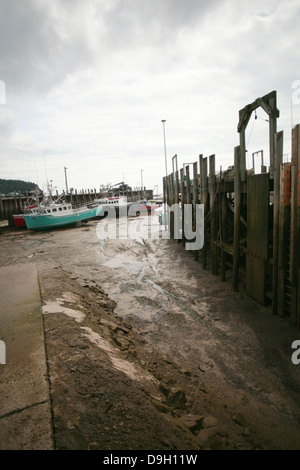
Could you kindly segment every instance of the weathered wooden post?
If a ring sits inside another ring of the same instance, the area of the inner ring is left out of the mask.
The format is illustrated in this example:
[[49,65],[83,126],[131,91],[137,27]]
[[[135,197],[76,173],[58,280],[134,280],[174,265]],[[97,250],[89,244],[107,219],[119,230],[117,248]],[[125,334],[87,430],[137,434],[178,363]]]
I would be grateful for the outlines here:
[[221,230],[222,237],[221,242],[223,243],[227,243],[228,241],[228,236],[226,228],[227,214],[227,199],[225,189],[225,178],[223,173],[222,176],[222,182],[220,185],[220,190],[222,190],[221,200],[220,205],[221,203],[221,212],[222,216],[220,222],[221,228],[222,226],[222,232]]
[[272,91],[266,95],[245,106],[244,108],[239,111],[239,121],[237,129],[240,136],[240,150],[241,156],[240,160],[241,180],[242,182],[246,181],[246,152],[245,131],[250,119],[252,112],[259,107],[262,107],[269,117],[269,133],[270,155],[270,178],[273,179],[274,173],[275,144],[274,135],[275,137],[277,122],[276,120],[279,116],[279,110],[277,109],[276,98],[276,91]]
[[[275,169],[276,164],[275,161],[276,157],[275,153],[276,149],[276,143],[275,138],[276,140],[277,124],[277,118],[279,115],[276,102],[277,100],[275,91],[270,94],[270,96],[267,105],[268,106],[266,109],[266,105],[263,106],[265,110],[269,115],[269,142],[270,164],[270,179],[274,179]],[[279,172],[281,170],[278,170],[278,174]],[[282,161],[282,155],[281,158]],[[279,167],[280,169],[280,164]]]
[[[190,179],[190,175],[189,166],[188,164],[185,168],[186,174],[186,196],[185,201],[186,199],[186,204],[189,205],[191,204],[191,196]],[[185,225],[188,225],[186,226],[191,227],[191,222],[192,222],[189,217],[189,213],[188,211],[187,213],[188,215],[185,215],[186,220]],[[190,239],[189,241],[191,241]]]
[[212,273],[216,275],[218,274],[218,268],[217,251],[215,242],[217,238],[217,222],[216,199],[216,187],[215,164],[215,155],[210,155],[209,160],[210,165],[209,180],[210,209],[210,220],[211,238],[210,243],[211,241],[211,261]]
[[272,308],[273,314],[277,314],[277,303],[278,281],[278,236],[279,210],[280,188],[280,166],[282,162],[283,148],[283,131],[276,133],[275,148],[274,177],[274,189],[273,212],[273,263],[272,296]]
[[298,282],[300,263],[299,261],[300,257],[300,184],[300,123],[292,129],[292,150],[291,173],[291,235],[290,258],[290,271],[291,293],[291,318],[294,323],[299,322],[300,318],[299,312],[300,308],[298,295],[300,296],[298,292],[299,287]]
[[184,212],[185,196],[185,191],[184,174],[184,170],[182,167],[180,170],[180,180],[181,198],[181,205],[182,223],[182,241],[184,247],[185,245],[184,226]]
[[174,212],[170,210],[174,203],[174,175],[172,174],[171,173],[168,177],[169,199],[168,197],[168,210],[170,221],[170,238],[174,239]]
[[[198,166],[197,161],[193,163],[193,232],[196,233],[197,227],[197,204],[199,203],[198,198]],[[198,260],[199,254],[199,250],[194,250],[194,255],[196,260]]]
[[288,300],[288,293],[286,292],[287,284],[289,287],[289,278],[286,274],[288,266],[289,257],[287,252],[287,248],[289,241],[290,205],[291,193],[291,163],[281,164],[280,171],[280,196],[279,207],[278,230],[278,282],[277,305],[277,314],[284,317],[287,305],[285,304],[289,300],[290,305],[290,296]]
[[205,269],[207,266],[207,254],[208,232],[207,222],[208,216],[208,179],[207,175],[208,169],[207,157],[203,158],[200,158],[200,163],[202,167],[201,170],[202,193],[202,197],[203,197],[202,201],[204,205],[204,241],[202,251],[202,267]]
[[234,148],[234,241],[233,264],[233,290],[238,292],[239,272],[240,250],[240,222],[241,200],[241,178],[240,169],[241,149],[239,145]]
[[174,230],[174,234],[176,238],[178,243],[180,242],[180,233],[179,235],[180,229],[180,222],[179,203],[179,174],[178,170],[176,170],[175,175],[175,183],[174,200],[175,208],[174,217],[175,223]]

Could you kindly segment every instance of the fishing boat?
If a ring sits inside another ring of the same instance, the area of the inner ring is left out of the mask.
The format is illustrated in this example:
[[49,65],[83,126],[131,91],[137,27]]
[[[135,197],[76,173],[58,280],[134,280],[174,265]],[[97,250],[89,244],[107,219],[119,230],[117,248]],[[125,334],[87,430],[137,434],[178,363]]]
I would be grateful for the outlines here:
[[54,200],[50,192],[39,204],[31,208],[28,208],[24,214],[24,219],[28,229],[39,230],[44,230],[68,225],[78,223],[76,222],[86,223],[88,219],[98,216],[102,210],[102,206],[96,204],[90,205],[73,206],[72,204],[64,201],[63,199],[63,195]]
[[26,227],[26,223],[24,218],[24,214],[13,214],[13,217],[15,225],[17,228],[22,227]]
[[153,214],[154,211],[162,207],[163,202],[161,201],[157,201],[153,199],[147,200],[146,199],[139,202],[141,209],[142,212],[148,212],[148,214]]
[[100,213],[100,217],[105,217],[111,215],[115,215],[118,217],[121,213],[122,210],[124,215],[127,214],[127,208],[128,206],[127,197],[123,196],[108,196],[102,198],[94,199],[93,204],[100,205],[102,208],[102,212]]
[[26,229],[26,223],[24,218],[24,214],[30,213],[31,209],[34,209],[39,203],[39,201],[41,197],[41,191],[38,189],[31,191],[31,196],[27,198],[27,200],[22,208],[22,212],[18,214],[13,214],[13,218],[15,225],[17,228],[21,227],[25,227]]

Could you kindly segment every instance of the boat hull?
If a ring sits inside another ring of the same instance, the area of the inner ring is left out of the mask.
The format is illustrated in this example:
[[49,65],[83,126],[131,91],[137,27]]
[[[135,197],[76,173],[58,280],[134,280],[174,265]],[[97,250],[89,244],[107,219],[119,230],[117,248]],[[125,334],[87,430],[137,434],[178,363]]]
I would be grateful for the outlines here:
[[24,215],[22,214],[16,214],[18,215],[13,215],[13,217],[15,224],[16,227],[26,227],[26,223],[24,217]]
[[78,222],[83,222],[94,217],[98,216],[102,209],[103,208],[97,207],[96,208],[79,211],[71,214],[61,215],[58,216],[50,214],[44,214],[24,215],[25,222],[28,229],[39,230],[43,230],[55,228],[64,226],[74,224]]

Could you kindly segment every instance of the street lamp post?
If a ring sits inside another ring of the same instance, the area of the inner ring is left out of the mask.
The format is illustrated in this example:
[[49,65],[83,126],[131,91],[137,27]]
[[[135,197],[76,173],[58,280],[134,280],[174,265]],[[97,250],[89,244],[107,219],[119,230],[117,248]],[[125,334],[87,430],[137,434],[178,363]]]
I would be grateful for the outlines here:
[[143,170],[141,168],[141,195],[143,199],[143,178],[142,174]]
[[67,173],[66,172],[67,168],[65,166],[64,168],[65,174],[65,178],[66,190],[66,194],[68,194],[68,190],[67,177]]

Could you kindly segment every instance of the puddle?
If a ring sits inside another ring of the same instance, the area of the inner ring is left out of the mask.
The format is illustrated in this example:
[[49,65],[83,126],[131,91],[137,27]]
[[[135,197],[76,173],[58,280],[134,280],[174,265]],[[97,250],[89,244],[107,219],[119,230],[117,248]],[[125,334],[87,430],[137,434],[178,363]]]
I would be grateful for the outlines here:
[[78,305],[80,299],[78,295],[68,292],[63,294],[62,298],[58,298],[53,301],[47,301],[42,307],[42,313],[47,314],[62,313],[72,318],[79,323],[83,321],[86,315],[81,311],[72,309],[61,304],[66,302],[75,303]]
[[139,261],[135,261],[129,260],[128,256],[125,254],[123,255],[116,255],[114,258],[110,258],[106,261],[102,263],[102,267],[103,266],[110,268],[117,269],[122,268],[133,274],[138,274],[143,268],[143,262]]

